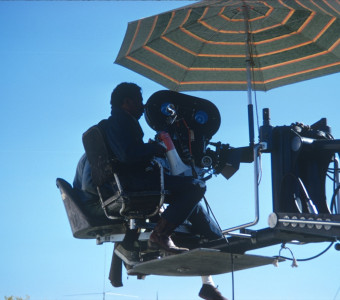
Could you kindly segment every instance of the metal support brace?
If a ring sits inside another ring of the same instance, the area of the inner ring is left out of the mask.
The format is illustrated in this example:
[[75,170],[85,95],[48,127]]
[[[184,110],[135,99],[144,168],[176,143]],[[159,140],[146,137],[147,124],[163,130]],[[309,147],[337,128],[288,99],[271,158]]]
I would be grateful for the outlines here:
[[[96,238],[96,244],[99,245],[100,245],[104,243],[111,242],[115,243],[118,242],[122,242],[124,238],[125,234],[111,234],[113,235],[108,235],[102,236],[98,235]],[[151,232],[141,232],[139,235],[138,240],[141,241],[147,241],[149,238],[151,234]]]
[[[233,231],[243,229],[257,224],[259,220],[259,193],[258,182],[259,166],[258,159],[259,153],[261,149],[265,149],[265,143],[260,143],[254,146],[254,187],[255,197],[254,195],[255,201],[255,216],[254,220],[248,223],[230,228],[222,231],[223,235],[227,235]],[[251,234],[239,234],[240,237],[244,237],[251,238]],[[237,236],[238,234],[233,233],[230,235]]]

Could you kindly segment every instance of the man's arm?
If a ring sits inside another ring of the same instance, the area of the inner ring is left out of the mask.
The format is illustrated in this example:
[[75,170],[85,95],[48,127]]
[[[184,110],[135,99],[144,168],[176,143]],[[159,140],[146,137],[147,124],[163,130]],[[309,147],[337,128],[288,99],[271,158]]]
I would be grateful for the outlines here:
[[110,118],[106,130],[106,134],[109,146],[119,161],[129,164],[143,162],[150,160],[154,155],[159,156],[165,154],[165,148],[157,143],[143,143],[143,132],[138,122],[130,116],[125,113]]

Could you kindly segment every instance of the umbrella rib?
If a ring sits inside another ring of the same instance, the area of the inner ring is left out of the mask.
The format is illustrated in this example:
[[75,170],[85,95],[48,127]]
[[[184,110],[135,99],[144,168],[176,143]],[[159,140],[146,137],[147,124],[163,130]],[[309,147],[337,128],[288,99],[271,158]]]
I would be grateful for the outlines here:
[[320,70],[337,66],[340,66],[340,62],[335,62],[337,63],[327,64],[329,65],[324,65],[314,68],[297,72],[293,73],[269,79],[264,81],[265,84],[288,78],[300,75],[309,73]]
[[[313,4],[313,5],[319,9],[324,13],[331,16],[332,15],[317,4],[312,0],[309,1]],[[295,0],[297,3],[307,10],[312,10],[312,9],[308,7],[303,4],[298,0]]]
[[141,61],[134,58],[130,56],[126,56],[127,59],[134,62],[139,65],[147,69],[152,71],[161,76],[175,83],[175,84],[179,84],[179,81],[174,79],[174,78],[162,72],[155,68],[154,68],[147,64],[142,62]]
[[[192,59],[191,63],[187,65],[184,72],[182,73],[182,77],[179,81],[179,83],[177,86],[176,90],[178,90],[180,87],[182,83],[186,77],[189,71],[194,63],[194,61],[196,60]],[[203,14],[198,18],[198,21],[200,21],[206,14],[208,10],[208,8],[207,6],[204,10]],[[182,23],[180,27],[181,29],[185,29],[183,27],[183,25],[187,20],[189,18],[189,14],[187,14],[187,19],[186,17],[185,22]],[[203,43],[202,43],[199,48],[197,52],[198,53],[200,53],[204,45]],[[192,12],[196,13],[196,11],[193,11],[191,8],[190,13],[191,14]]]
[[[330,5],[328,1],[324,1],[324,0],[322,1],[335,12],[339,15],[340,15],[340,11],[336,10],[332,5]],[[340,4],[339,0],[338,3],[339,4]]]

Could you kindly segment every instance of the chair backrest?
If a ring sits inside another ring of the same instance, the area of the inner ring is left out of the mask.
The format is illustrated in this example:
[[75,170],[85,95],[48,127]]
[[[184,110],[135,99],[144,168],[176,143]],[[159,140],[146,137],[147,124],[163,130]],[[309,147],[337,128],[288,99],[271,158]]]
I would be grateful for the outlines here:
[[109,152],[102,132],[99,125],[94,125],[85,132],[82,137],[83,143],[87,157],[91,166],[92,176],[93,183],[97,186],[101,186],[110,180],[114,177],[113,162],[112,156]]

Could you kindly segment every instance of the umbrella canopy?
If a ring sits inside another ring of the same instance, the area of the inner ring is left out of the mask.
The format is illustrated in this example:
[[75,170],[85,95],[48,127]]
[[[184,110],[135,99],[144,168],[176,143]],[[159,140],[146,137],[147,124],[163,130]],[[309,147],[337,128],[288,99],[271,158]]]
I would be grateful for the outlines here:
[[249,90],[250,86],[254,90],[266,90],[340,71],[340,0],[270,0],[266,1],[248,0],[205,0],[178,9],[129,23],[122,46],[115,62],[141,74],[172,90],[180,91],[201,90]]

